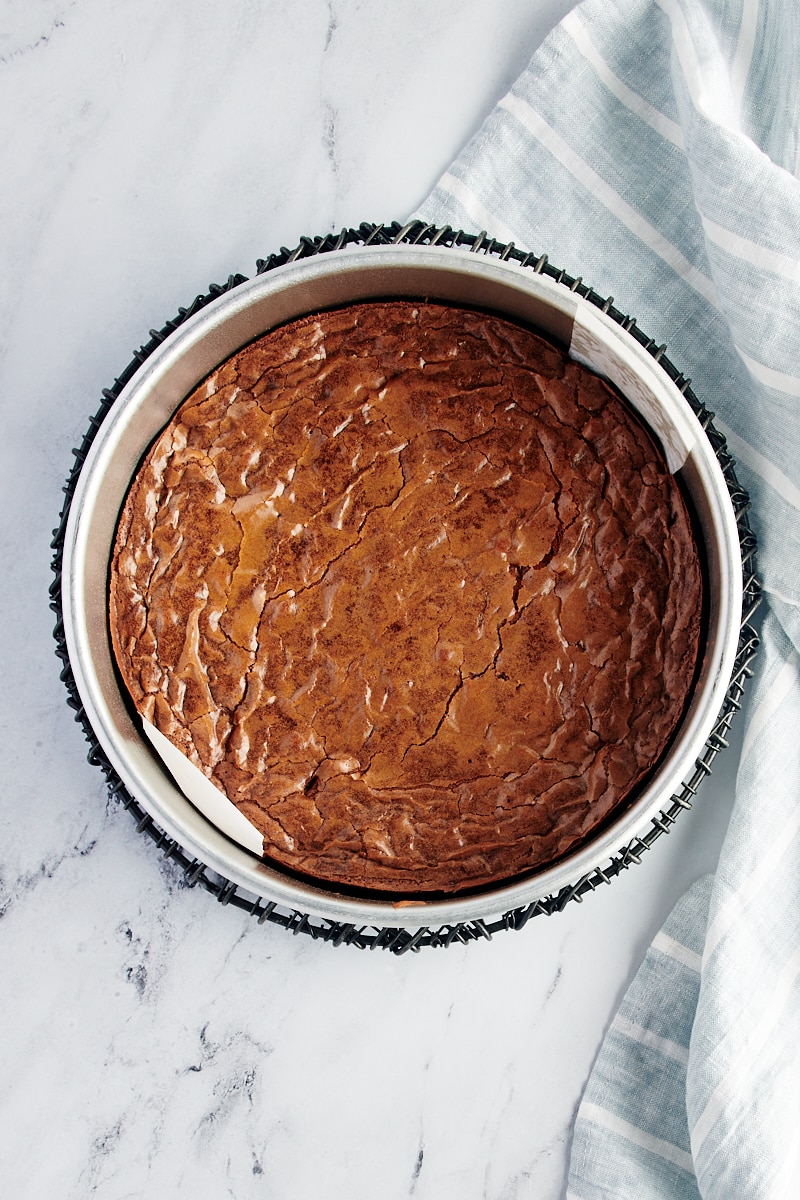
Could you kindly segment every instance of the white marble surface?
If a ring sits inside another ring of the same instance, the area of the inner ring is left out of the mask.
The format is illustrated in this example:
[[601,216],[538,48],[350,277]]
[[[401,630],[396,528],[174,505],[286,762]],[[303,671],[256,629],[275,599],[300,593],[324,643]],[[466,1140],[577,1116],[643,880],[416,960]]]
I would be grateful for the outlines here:
[[207,286],[304,234],[410,214],[570,1],[448,0],[170,0],[0,0],[0,239],[0,377],[3,547],[2,606],[4,758],[0,848],[0,934],[3,1064],[0,1086],[0,1191],[10,1198],[159,1197],[366,1200],[412,1196],[419,1200],[549,1200],[563,1195],[572,1118],[600,1039],[648,941],[684,888],[715,863],[729,808],[735,751],[676,830],[620,881],[562,914],[479,944],[395,958],[294,938],[186,888],[118,806],[107,804],[101,774],[85,762],[85,743],[66,706],[51,637],[49,545],[72,452],[107,386],[154,327]]

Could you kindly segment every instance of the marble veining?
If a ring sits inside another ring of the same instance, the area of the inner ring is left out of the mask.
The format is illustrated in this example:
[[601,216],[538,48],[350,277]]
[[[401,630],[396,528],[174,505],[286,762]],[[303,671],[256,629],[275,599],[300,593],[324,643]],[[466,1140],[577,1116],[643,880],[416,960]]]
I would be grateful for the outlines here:
[[66,703],[51,635],[49,545],[72,455],[101,395],[154,327],[208,286],[305,234],[410,214],[513,79],[570,0],[508,0],[492,8],[479,0],[406,0],[391,7],[373,0],[232,0],[223,6],[208,0],[32,0],[4,6],[0,30],[0,106],[7,120],[0,156],[0,387],[4,432],[0,445],[4,767],[0,811],[0,933],[3,1069],[0,1081],[0,1192],[14,1200],[131,1200],[137,1198],[327,1200],[555,1200],[562,1196],[574,1112],[600,1039],[650,938],[687,884],[714,866],[729,807],[732,765],[719,767],[700,802],[635,870],[563,914],[484,942],[401,957],[334,947],[263,925],[189,887],[106,792]]

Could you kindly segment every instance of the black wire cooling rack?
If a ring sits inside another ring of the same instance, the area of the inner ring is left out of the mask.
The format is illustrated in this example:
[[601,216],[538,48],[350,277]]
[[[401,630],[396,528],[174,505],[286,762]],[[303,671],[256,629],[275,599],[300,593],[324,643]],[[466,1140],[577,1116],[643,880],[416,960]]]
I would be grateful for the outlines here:
[[654,359],[684,395],[703,428],[722,469],[736,518],[741,552],[744,591],[743,612],[734,667],[721,711],[690,776],[642,835],[627,843],[610,861],[557,892],[494,918],[413,930],[338,922],[283,907],[251,894],[195,858],[189,857],[175,840],[164,832],[124,785],[97,740],[78,693],[65,640],[62,605],[62,567],[66,526],[78,478],[96,433],[125,386],[159,345],[189,318],[224,293],[247,281],[245,275],[231,275],[224,285],[212,285],[159,330],[150,330],[150,340],[133,354],[132,361],[108,389],[79,446],[73,450],[74,461],[64,487],[65,499],[58,526],[54,533],[50,605],[57,617],[54,636],[68,703],[89,744],[88,761],[104,773],[110,798],[117,800],[131,813],[139,832],[150,838],[161,853],[182,868],[186,885],[200,885],[220,902],[249,912],[259,924],[268,923],[336,945],[346,944],[362,949],[388,949],[396,954],[490,938],[502,930],[521,930],[533,916],[557,913],[640,861],[643,854],[672,827],[681,812],[691,808],[700,785],[711,772],[716,755],[727,746],[731,722],[739,708],[760,639],[751,621],[761,599],[756,570],[756,540],[749,523],[750,498],[738,481],[726,441],[713,424],[714,414],[707,410],[691,389],[690,382],[665,356],[666,347],[645,336],[634,319],[613,307],[613,298],[603,298],[577,278],[553,267],[545,254],[526,253],[483,232],[476,234],[431,225],[417,219],[404,224],[365,224],[321,237],[301,238],[299,245],[257,260],[257,276],[300,259],[336,252],[344,247],[395,244],[457,247],[503,261],[509,260],[549,278],[593,304],[627,331]]

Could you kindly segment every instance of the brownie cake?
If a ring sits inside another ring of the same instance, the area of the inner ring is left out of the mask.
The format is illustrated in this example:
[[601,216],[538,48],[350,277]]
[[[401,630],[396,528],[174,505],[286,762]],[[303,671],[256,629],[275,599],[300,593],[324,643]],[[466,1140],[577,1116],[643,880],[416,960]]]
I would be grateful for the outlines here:
[[326,883],[409,896],[453,892],[511,878],[558,859],[585,840],[626,798],[659,759],[684,712],[697,661],[702,585],[698,554],[682,497],[653,439],[609,386],[544,339],[503,319],[446,306],[398,301],[361,304],[292,322],[236,353],[191,394],[147,454],[123,506],[111,570],[110,627],[117,663],[137,709],[209,777],[263,834],[266,858]]

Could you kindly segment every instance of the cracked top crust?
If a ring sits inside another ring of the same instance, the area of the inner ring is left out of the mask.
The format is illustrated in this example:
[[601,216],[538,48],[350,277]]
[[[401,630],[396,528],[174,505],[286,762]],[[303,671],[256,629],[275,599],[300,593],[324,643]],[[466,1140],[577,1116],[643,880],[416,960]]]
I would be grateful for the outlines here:
[[136,707],[221,789],[263,834],[266,857],[326,883],[409,896],[453,892],[511,878],[556,860],[582,842],[619,807],[660,757],[684,711],[698,652],[702,584],[699,560],[683,499],[649,433],[603,381],[542,338],[499,318],[445,306],[397,301],[357,305],[290,323],[235,354],[191,394],[152,447],[132,484],[120,521],[111,572],[110,625],[116,660]]

